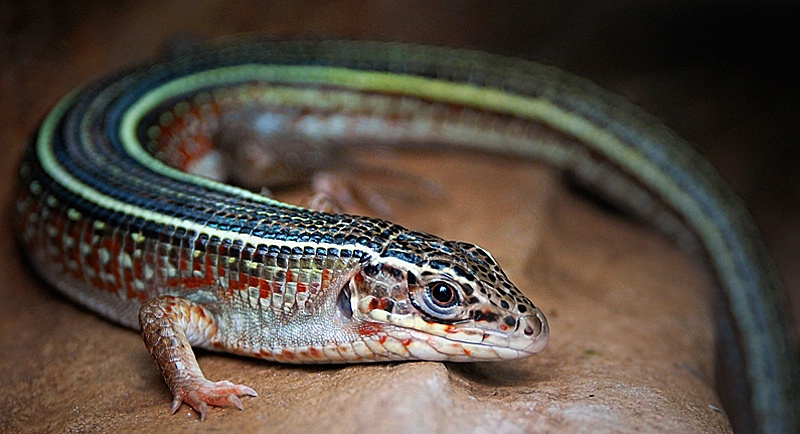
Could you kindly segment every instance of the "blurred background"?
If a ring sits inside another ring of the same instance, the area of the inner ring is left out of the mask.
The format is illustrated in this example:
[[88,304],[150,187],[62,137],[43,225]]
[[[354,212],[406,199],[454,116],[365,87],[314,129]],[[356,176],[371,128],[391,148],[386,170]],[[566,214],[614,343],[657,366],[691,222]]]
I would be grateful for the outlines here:
[[0,162],[2,197],[7,201],[14,172],[24,141],[57,98],[85,80],[119,67],[148,59],[173,45],[234,33],[256,31],[276,35],[306,35],[402,41],[473,48],[532,59],[569,70],[631,100],[666,123],[708,157],[748,205],[771,248],[784,281],[795,318],[800,317],[800,109],[800,61],[800,6],[794,2],[648,0],[511,2],[386,0],[292,1],[102,1],[98,0],[38,1],[3,0],[0,4],[0,142],[5,153]]

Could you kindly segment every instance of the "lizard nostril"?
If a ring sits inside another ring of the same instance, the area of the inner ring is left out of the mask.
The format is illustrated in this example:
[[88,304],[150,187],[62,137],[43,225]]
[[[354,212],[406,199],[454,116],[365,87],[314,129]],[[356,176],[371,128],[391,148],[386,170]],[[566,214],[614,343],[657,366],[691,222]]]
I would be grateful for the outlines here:
[[547,327],[543,323],[542,319],[539,318],[538,315],[526,315],[519,318],[518,329],[522,329],[523,333],[527,336],[532,337],[536,337],[540,335],[544,327]]

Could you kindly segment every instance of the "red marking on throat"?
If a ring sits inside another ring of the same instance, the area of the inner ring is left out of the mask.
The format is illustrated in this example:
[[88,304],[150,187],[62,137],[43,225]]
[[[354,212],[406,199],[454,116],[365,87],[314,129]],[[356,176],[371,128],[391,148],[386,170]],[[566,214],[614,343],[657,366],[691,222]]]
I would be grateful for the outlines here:
[[[379,324],[372,322],[363,322],[359,327],[359,334],[362,336],[373,336],[378,334],[383,331],[383,327]],[[381,343],[385,342],[385,336],[381,336]]]

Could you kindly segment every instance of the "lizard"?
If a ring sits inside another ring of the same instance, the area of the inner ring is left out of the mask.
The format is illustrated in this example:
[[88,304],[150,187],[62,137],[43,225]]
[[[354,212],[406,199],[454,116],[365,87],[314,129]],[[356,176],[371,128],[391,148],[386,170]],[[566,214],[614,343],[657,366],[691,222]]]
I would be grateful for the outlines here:
[[60,291],[94,311],[122,325],[141,330],[144,341],[173,395],[173,413],[185,402],[205,418],[207,405],[243,407],[239,396],[256,395],[254,389],[225,381],[211,382],[202,375],[191,346],[290,363],[346,363],[403,360],[474,361],[516,359],[544,350],[550,329],[542,311],[517,289],[489,252],[471,243],[446,240],[378,219],[304,209],[222,181],[209,172],[225,143],[242,137],[286,147],[299,140],[323,162],[338,142],[480,150],[533,159],[560,169],[691,250],[702,250],[717,281],[720,357],[740,399],[742,426],[767,433],[796,429],[798,377],[797,350],[788,330],[780,283],[762,240],[743,206],[707,162],[672,131],[631,104],[578,77],[538,63],[467,50],[357,41],[289,40],[249,37],[227,38],[95,80],[64,96],[42,121],[19,167],[16,223],[21,244],[35,270]]

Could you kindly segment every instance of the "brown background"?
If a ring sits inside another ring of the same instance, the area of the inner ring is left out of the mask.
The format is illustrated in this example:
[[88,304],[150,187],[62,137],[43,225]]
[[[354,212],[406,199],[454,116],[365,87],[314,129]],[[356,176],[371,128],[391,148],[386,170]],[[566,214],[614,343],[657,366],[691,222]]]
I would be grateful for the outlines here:
[[[739,3],[700,1],[537,2],[434,2],[408,1],[353,1],[195,2],[7,1],[0,4],[0,140],[7,155],[0,162],[0,197],[5,207],[9,203],[13,174],[26,136],[60,95],[91,77],[153,56],[171,44],[246,31],[409,41],[475,48],[539,60],[580,74],[631,100],[657,116],[703,152],[746,201],[772,249],[796,316],[800,316],[800,177],[800,114],[798,77],[800,8],[779,2]],[[295,368],[211,355],[200,357],[208,376],[250,382],[262,395],[245,401],[245,413],[213,411],[203,428],[318,429],[337,417],[349,421],[331,425],[343,431],[368,429],[380,421],[408,421],[406,426],[449,431],[478,426],[496,431],[541,429],[570,430],[684,429],[725,430],[724,422],[704,404],[716,405],[714,396],[702,390],[708,382],[708,330],[696,295],[705,281],[666,243],[646,230],[603,213],[566,192],[549,171],[508,160],[403,156],[395,157],[412,170],[437,174],[444,186],[452,186],[448,206],[403,206],[397,217],[405,225],[487,245],[517,281],[548,289],[527,291],[544,308],[554,327],[553,345],[541,356],[512,366],[419,364],[337,368]],[[1,377],[0,430],[197,429],[193,417],[166,417],[168,395],[134,333],[115,327],[71,305],[30,276],[12,242],[0,246],[0,294]],[[456,229],[446,220],[456,208],[465,223]],[[7,215],[2,216],[2,239],[11,239]],[[514,209],[513,216],[499,218],[497,209]]]

